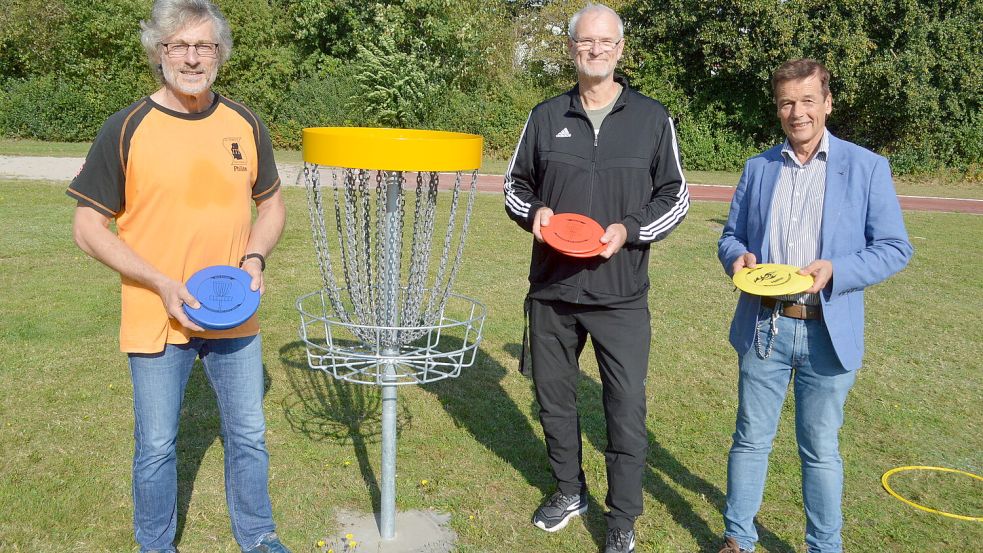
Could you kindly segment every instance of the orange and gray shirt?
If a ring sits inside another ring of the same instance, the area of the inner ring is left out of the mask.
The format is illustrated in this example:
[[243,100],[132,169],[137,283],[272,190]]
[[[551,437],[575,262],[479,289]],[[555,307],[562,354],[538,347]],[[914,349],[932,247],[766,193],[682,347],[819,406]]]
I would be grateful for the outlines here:
[[[87,206],[116,221],[118,237],[138,255],[170,278],[183,282],[200,269],[214,265],[237,266],[249,238],[252,217],[251,204],[272,196],[280,184],[268,131],[254,113],[242,105],[216,94],[214,102],[205,112],[190,114],[172,111],[145,97],[110,117],[102,127],[87,156],[84,166],[66,191],[82,206]],[[156,292],[123,276],[120,350],[133,353],[158,353],[168,344],[186,344],[191,337],[228,338],[254,335],[260,331],[256,315],[237,328],[221,331],[192,332],[169,318]]]

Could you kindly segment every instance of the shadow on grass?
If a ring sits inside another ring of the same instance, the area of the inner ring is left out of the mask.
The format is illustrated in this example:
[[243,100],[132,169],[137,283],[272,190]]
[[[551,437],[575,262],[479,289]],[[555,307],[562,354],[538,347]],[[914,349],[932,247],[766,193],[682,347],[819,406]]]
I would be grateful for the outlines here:
[[[457,425],[467,430],[481,444],[492,453],[508,463],[545,497],[555,492],[555,482],[551,475],[543,441],[534,431],[529,419],[539,417],[537,412],[526,412],[519,408],[501,384],[509,370],[480,349],[474,366],[463,371],[461,377],[455,380],[445,380],[422,388],[438,397],[441,404]],[[586,528],[598,545],[603,544],[606,536],[606,524],[603,519],[601,505],[590,495],[587,515],[583,519]],[[529,505],[529,518],[539,505]]]
[[[221,425],[216,396],[206,376],[202,362],[196,359],[188,379],[181,409],[177,442],[176,446],[178,487],[177,508],[177,519],[175,545],[180,543],[186,523],[187,515],[194,489],[194,485],[204,457],[207,451],[221,436]],[[264,395],[269,389],[272,381],[264,364]]]
[[[361,475],[369,490],[374,511],[379,514],[381,507],[381,494],[379,482],[372,470],[370,457],[382,455],[376,447],[370,453],[368,446],[379,442],[381,437],[381,390],[376,386],[354,384],[336,379],[326,372],[310,369],[307,363],[305,344],[301,341],[295,341],[282,346],[279,351],[280,359],[284,367],[293,393],[284,399],[283,406],[285,417],[293,430],[314,441],[326,441],[352,445]],[[397,441],[400,431],[412,426],[412,416],[403,405],[397,404]]]
[[[518,408],[501,384],[507,369],[479,349],[474,366],[465,370],[460,378],[441,381],[423,386],[423,390],[435,395],[457,425],[467,430],[484,447],[508,463],[545,496],[553,493],[555,484],[549,472],[544,446],[529,421],[529,415]],[[286,417],[294,430],[314,440],[330,440],[353,445],[365,481],[372,495],[374,510],[380,512],[379,484],[371,471],[365,444],[378,442],[381,432],[381,395],[376,387],[337,382],[331,375],[308,368],[304,343],[297,340],[280,348],[280,355],[294,393],[284,404]],[[589,516],[583,520],[596,543],[603,543],[606,531],[599,504],[590,497]],[[411,415],[401,405],[396,427],[403,429],[413,421]],[[537,506],[529,505],[529,517]],[[461,344],[453,343],[452,348]]]
[[[668,484],[667,479],[704,497],[722,514],[727,496],[711,483],[691,471],[660,444],[652,432],[648,431],[648,441],[649,447],[646,470],[643,476],[643,488],[657,501],[663,504],[676,523],[686,529],[704,552],[717,552],[721,546],[723,528],[714,529],[692,508],[691,504]],[[581,415],[582,430],[588,440],[602,454],[608,444],[602,400],[602,384],[584,375],[578,386],[578,409]],[[773,553],[793,553],[797,550],[765,527],[758,524],[760,545]],[[521,344],[505,345],[504,350],[518,361],[521,350]],[[595,508],[595,513],[603,512],[599,505],[593,505],[593,498],[591,508]],[[726,460],[726,452],[721,452],[721,458]],[[532,410],[538,410],[538,404],[534,403]],[[604,531],[602,527],[601,538],[602,544]],[[592,529],[592,535],[598,536]]]
[[[538,419],[538,407],[534,402],[527,411],[519,408],[501,384],[509,370],[479,348],[474,367],[465,370],[460,378],[446,380],[423,386],[423,390],[435,395],[456,424],[466,430],[485,448],[508,463],[545,497],[555,490],[543,442],[529,421]],[[372,472],[367,445],[378,442],[381,432],[381,400],[378,388],[336,381],[330,374],[308,369],[304,344],[298,340],[280,348],[280,357],[294,393],[284,401],[285,414],[293,430],[313,439],[352,444],[364,480],[372,495],[373,507],[377,513],[380,507],[379,483]],[[722,513],[726,499],[724,493],[681,463],[648,432],[649,451],[643,486],[647,493],[664,505],[677,524],[686,529],[703,551],[717,551],[721,543],[722,529],[713,529],[668,482],[673,482],[703,496]],[[602,453],[607,442],[601,398],[602,384],[590,378],[582,378],[578,389],[583,429],[589,443]],[[603,546],[606,533],[603,505],[591,494],[587,514],[582,520],[597,545]],[[792,553],[796,549],[759,524],[760,545],[775,553]],[[411,424],[412,416],[401,405],[396,428],[401,430]],[[503,349],[516,359],[520,350],[519,344],[509,344]],[[537,505],[529,505],[530,516]]]

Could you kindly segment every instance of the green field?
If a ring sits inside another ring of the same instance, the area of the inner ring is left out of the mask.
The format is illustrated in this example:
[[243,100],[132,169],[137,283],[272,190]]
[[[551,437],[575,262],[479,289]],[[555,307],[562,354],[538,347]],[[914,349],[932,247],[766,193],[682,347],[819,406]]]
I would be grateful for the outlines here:
[[[133,443],[131,393],[125,357],[117,351],[119,278],[73,246],[70,231],[72,204],[59,183],[0,181],[0,480],[0,552],[135,551],[131,528],[130,468]],[[888,496],[878,482],[885,470],[902,465],[938,465],[983,474],[983,362],[982,287],[979,272],[983,217],[957,214],[905,213],[916,254],[909,268],[867,293],[867,359],[848,403],[842,445],[846,476],[844,544],[850,552],[969,552],[983,544],[983,523],[954,520],[916,510]],[[585,468],[591,488],[591,512],[554,536],[529,525],[531,512],[552,487],[530,382],[515,371],[530,238],[504,216],[500,195],[481,194],[457,290],[487,303],[489,314],[477,362],[456,380],[400,389],[397,503],[401,510],[431,508],[450,514],[461,552],[595,552],[603,541],[604,424],[597,370],[591,350],[584,353],[580,389]],[[650,452],[644,479],[645,514],[637,522],[640,552],[716,552],[722,526],[727,454],[736,406],[736,357],[725,338],[736,295],[714,256],[727,205],[697,202],[681,228],[654,249],[651,261],[653,338],[647,393]],[[320,287],[303,190],[285,190],[290,217],[283,240],[269,260],[267,290],[261,310],[269,388],[266,398],[273,504],[281,535],[296,553],[320,551],[315,543],[337,531],[333,516],[338,509],[371,512],[378,497],[380,405],[377,389],[343,384],[307,369],[297,331],[296,297]],[[236,552],[225,509],[218,417],[214,397],[199,368],[189,382],[178,448],[180,478],[179,547],[184,552]],[[798,463],[789,404],[776,441],[760,524],[762,552],[804,551]],[[928,506],[983,517],[983,482],[950,474],[896,475],[894,489]]]

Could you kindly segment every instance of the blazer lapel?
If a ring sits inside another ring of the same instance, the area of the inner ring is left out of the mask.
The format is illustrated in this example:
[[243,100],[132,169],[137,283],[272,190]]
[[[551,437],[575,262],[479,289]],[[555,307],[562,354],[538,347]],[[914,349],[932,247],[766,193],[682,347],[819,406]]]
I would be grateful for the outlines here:
[[842,146],[841,141],[830,134],[829,141],[829,152],[827,162],[827,170],[821,230],[821,256],[829,259],[834,232],[837,227],[848,188],[849,166],[846,151]]
[[777,159],[771,160],[766,166],[762,175],[760,194],[758,199],[759,203],[756,213],[761,215],[760,225],[763,230],[761,249],[761,258],[759,262],[765,263],[769,261],[770,233],[770,212],[774,191],[784,163],[780,150]]

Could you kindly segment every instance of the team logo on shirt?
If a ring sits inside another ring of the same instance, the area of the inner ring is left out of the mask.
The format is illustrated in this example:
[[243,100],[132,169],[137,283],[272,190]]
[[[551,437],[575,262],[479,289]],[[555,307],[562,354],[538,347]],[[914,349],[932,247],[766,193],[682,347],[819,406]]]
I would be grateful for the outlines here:
[[231,156],[232,160],[231,164],[234,171],[247,171],[248,169],[244,154],[241,147],[242,142],[241,137],[228,137],[223,140],[224,146]]

